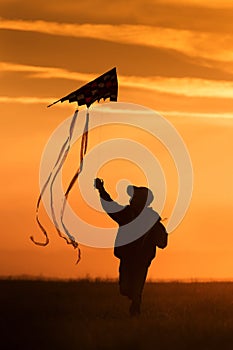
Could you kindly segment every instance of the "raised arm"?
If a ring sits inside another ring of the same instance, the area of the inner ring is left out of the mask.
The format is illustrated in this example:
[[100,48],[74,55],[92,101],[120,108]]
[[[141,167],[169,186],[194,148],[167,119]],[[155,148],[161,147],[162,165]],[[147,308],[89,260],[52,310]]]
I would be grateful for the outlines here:
[[104,185],[104,181],[102,179],[98,178],[97,177],[94,181],[94,186],[99,192],[101,199],[104,199],[106,201],[111,202],[112,200],[110,196],[106,190],[105,191]]
[[102,207],[111,218],[119,224],[121,225],[122,223],[122,219],[124,222],[124,214],[125,210],[123,210],[127,207],[118,204],[118,203],[112,200],[112,199],[104,187],[104,182],[101,178],[96,178],[94,182],[94,186],[99,192]]

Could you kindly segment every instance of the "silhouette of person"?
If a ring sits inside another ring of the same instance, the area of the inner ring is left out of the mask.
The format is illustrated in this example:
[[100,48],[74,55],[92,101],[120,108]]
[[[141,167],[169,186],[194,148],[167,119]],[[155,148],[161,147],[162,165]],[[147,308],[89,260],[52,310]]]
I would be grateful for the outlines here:
[[102,207],[111,218],[118,223],[119,227],[115,241],[114,254],[120,260],[119,271],[119,285],[121,294],[128,297],[131,301],[129,312],[131,316],[138,316],[140,313],[142,294],[149,266],[156,255],[156,243],[155,230],[152,229],[161,218],[149,205],[153,201],[154,197],[152,191],[145,187],[139,187],[131,185],[127,186],[127,192],[130,196],[129,205],[124,206],[120,205],[113,200],[105,189],[103,180],[96,178],[94,184],[95,188],[98,189]]

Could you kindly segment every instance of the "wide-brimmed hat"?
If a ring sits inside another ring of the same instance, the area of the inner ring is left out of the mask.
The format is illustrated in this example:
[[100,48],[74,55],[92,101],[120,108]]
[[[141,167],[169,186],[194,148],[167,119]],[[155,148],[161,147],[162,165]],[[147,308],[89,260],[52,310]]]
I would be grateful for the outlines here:
[[151,190],[146,187],[138,187],[133,185],[129,185],[127,188],[127,193],[131,198],[134,197],[141,199],[144,203],[145,201],[146,205],[148,205],[154,200],[154,196]]

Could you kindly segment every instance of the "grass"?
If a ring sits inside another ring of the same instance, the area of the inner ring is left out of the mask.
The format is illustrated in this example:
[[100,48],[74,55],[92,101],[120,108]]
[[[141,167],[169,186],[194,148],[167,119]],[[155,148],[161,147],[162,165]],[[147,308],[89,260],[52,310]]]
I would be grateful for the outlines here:
[[189,283],[147,283],[145,287],[142,309],[142,315],[137,319],[131,319],[128,315],[129,300],[119,295],[117,282],[97,281],[93,282],[86,280],[64,282],[60,281],[24,280],[0,280],[0,315],[1,349],[33,349],[121,349],[186,349],[233,349],[233,282]]

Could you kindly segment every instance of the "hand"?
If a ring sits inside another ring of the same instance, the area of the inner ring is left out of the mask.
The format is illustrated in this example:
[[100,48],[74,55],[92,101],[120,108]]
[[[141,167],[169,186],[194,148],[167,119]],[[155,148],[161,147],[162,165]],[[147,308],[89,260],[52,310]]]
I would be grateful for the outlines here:
[[104,186],[104,181],[102,179],[98,178],[97,177],[94,181],[94,187],[99,190],[103,188]]

